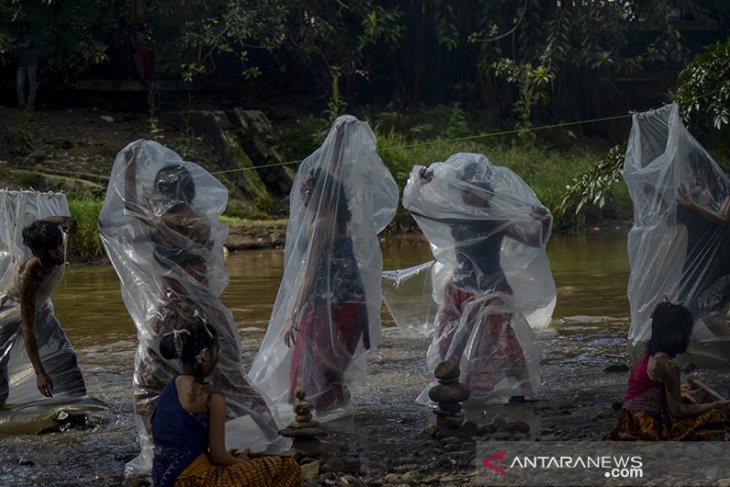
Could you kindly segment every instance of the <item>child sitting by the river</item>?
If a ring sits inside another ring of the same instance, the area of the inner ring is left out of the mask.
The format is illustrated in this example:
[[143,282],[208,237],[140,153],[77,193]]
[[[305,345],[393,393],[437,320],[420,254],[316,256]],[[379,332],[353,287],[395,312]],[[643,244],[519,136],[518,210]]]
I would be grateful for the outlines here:
[[301,470],[292,457],[253,454],[249,450],[225,449],[225,429],[226,403],[225,398],[206,383],[205,379],[215,367],[218,359],[219,342],[215,329],[198,319],[188,323],[186,327],[164,334],[160,342],[160,353],[166,360],[180,359],[182,363],[182,373],[164,387],[157,402],[151,421],[153,438],[155,443],[152,474],[155,486],[231,486],[246,485],[287,487],[303,485]]
[[604,439],[613,441],[664,440],[702,440],[711,435],[730,431],[730,419],[727,413],[730,404],[727,400],[696,404],[697,397],[681,392],[679,368],[673,359],[688,348],[694,320],[689,310],[680,304],[664,302],[657,305],[652,314],[652,335],[646,345],[646,352],[631,371],[622,409],[615,427]]

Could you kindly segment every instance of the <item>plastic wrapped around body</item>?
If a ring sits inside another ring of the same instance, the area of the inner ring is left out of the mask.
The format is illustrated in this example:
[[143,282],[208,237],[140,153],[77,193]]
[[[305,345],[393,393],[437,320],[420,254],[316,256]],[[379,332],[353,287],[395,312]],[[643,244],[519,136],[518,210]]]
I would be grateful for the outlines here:
[[182,370],[179,361],[166,361],[159,355],[159,340],[164,333],[182,327],[187,320],[196,316],[215,327],[220,339],[219,363],[210,378],[210,384],[227,398],[226,440],[231,446],[261,450],[279,440],[276,423],[262,395],[249,382],[241,363],[242,344],[230,311],[222,304],[219,297],[229,281],[223,259],[223,244],[227,236],[227,227],[218,220],[227,205],[227,189],[199,165],[182,160],[177,154],[156,142],[139,140],[127,145],[115,159],[99,224],[103,245],[121,281],[122,298],[137,329],[139,344],[135,360],[134,389],[134,405],[142,454],[127,465],[127,473],[150,473],[152,456],[149,423],[159,392]]
[[[441,361],[448,360],[458,365],[461,371],[460,380],[471,389],[473,402],[503,402],[516,395],[531,397],[538,392],[540,351],[536,345],[532,329],[547,326],[550,321],[556,293],[545,249],[551,230],[551,216],[524,181],[507,168],[492,165],[484,155],[459,153],[442,162],[413,168],[404,192],[403,204],[411,212],[430,244],[436,263],[432,267],[430,297],[438,306],[432,329],[434,338],[426,357],[431,372]],[[386,300],[397,324],[403,315],[395,303],[401,283],[396,286],[390,285]],[[415,268],[415,275],[423,275],[423,268]],[[418,401],[428,401],[425,390]]]
[[282,417],[291,417],[291,405],[296,387],[303,386],[319,418],[331,419],[352,413],[350,387],[364,384],[366,377],[366,353],[378,345],[380,337],[380,274],[382,270],[382,258],[377,235],[394,216],[398,198],[398,189],[392,177],[377,154],[374,135],[367,124],[349,116],[338,118],[322,146],[301,163],[290,195],[290,216],[287,229],[284,273],[265,338],[250,370],[251,378],[276,401]]
[[[630,340],[635,344],[647,341],[651,334],[651,312],[656,304],[668,297],[687,306],[694,318],[692,360],[696,362],[705,343],[730,341],[730,328],[727,323],[727,313],[730,302],[730,226],[726,223],[730,205],[730,181],[708,153],[682,124],[675,104],[656,110],[634,115],[624,167],[624,177],[634,205],[634,224],[628,236],[628,253],[631,269],[628,290],[631,313]],[[712,356],[717,353],[705,347],[704,352]],[[725,357],[715,356],[724,361]]]
[[[18,293],[18,269],[31,256],[31,250],[23,244],[22,230],[35,221],[53,216],[70,215],[65,195],[56,193],[41,193],[30,191],[10,191],[0,190],[0,405],[5,404],[12,408],[13,404],[25,403],[45,399],[38,390],[35,373],[27,353],[22,334],[20,300]],[[36,312],[33,327],[40,359],[47,374],[52,378],[54,397],[74,396],[83,397],[86,393],[85,384],[77,362],[76,356],[54,312],[51,294],[63,277],[64,265],[56,265],[48,275],[44,276],[36,295]]]

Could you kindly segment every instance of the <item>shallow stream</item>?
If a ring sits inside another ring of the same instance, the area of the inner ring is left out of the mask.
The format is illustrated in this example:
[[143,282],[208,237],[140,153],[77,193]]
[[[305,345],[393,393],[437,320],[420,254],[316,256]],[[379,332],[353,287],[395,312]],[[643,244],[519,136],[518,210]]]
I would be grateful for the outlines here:
[[[629,310],[625,292],[629,272],[624,233],[598,234],[553,237],[548,248],[552,271],[558,288],[558,298],[551,328],[537,336],[543,351],[541,378],[543,387],[539,402],[490,407],[469,411],[470,417],[483,424],[497,417],[523,420],[531,426],[529,437],[542,437],[598,439],[611,428],[616,417],[611,405],[621,399],[628,373],[608,373],[603,370],[612,365],[630,365],[626,340]],[[100,423],[93,428],[40,435],[0,436],[0,485],[123,485],[124,464],[138,453],[132,413],[131,380],[137,335],[120,297],[119,282],[111,266],[69,266],[64,281],[53,296],[56,313],[77,352],[90,395],[111,405],[111,411],[100,413]],[[330,440],[362,459],[364,472],[381,470],[399,455],[417,456],[417,450],[428,439],[421,433],[433,414],[413,401],[429,380],[424,359],[428,340],[401,338],[383,307],[383,345],[369,358],[370,376],[368,388],[355,392],[356,416],[330,425]],[[284,251],[274,249],[232,253],[226,261],[231,283],[221,298],[235,315],[249,363],[263,337],[281,277]],[[431,254],[424,240],[401,239],[383,243],[385,269],[402,268],[428,260]]]

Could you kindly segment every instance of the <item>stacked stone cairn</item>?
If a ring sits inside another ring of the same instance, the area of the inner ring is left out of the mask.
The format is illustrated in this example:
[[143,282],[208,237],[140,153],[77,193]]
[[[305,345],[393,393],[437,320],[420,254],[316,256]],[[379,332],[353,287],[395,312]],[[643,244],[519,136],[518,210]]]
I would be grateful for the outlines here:
[[472,437],[476,430],[476,425],[470,421],[464,424],[464,416],[461,403],[469,399],[471,393],[467,386],[459,382],[460,370],[457,365],[449,361],[443,361],[435,368],[434,375],[438,380],[439,384],[431,388],[428,393],[430,399],[436,402],[437,406],[433,411],[436,416],[436,422],[435,429],[432,428],[432,436],[439,439],[455,436],[460,437]]
[[298,387],[295,391],[295,399],[293,407],[295,418],[287,427],[280,431],[281,436],[292,438],[292,449],[295,460],[302,466],[303,474],[311,478],[318,475],[321,464],[328,455],[328,451],[318,438],[326,434],[319,426],[319,422],[313,419],[312,410],[314,405],[306,399],[305,389]]
[[295,418],[288,426],[279,432],[283,436],[292,438],[292,454],[301,467],[304,480],[317,479],[321,474],[326,476],[332,472],[358,473],[361,467],[360,459],[331,455],[328,447],[318,438],[325,436],[326,432],[319,426],[319,422],[313,419],[313,404],[306,400],[305,390],[299,386],[295,391],[295,401],[293,407]]

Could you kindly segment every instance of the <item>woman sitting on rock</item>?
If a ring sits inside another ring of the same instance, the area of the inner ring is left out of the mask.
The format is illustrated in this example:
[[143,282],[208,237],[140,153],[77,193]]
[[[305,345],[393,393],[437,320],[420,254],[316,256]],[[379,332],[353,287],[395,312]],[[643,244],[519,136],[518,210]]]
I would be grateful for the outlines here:
[[693,319],[689,310],[680,304],[664,302],[657,305],[652,314],[652,335],[646,346],[646,352],[631,371],[622,409],[615,427],[604,439],[612,441],[702,440],[715,433],[730,431],[730,418],[727,413],[730,402],[726,400],[703,403],[696,403],[696,396],[681,393],[679,369],[673,358],[687,350],[693,326]]

